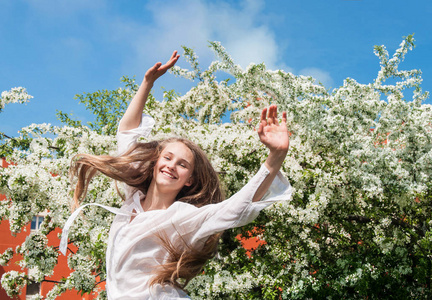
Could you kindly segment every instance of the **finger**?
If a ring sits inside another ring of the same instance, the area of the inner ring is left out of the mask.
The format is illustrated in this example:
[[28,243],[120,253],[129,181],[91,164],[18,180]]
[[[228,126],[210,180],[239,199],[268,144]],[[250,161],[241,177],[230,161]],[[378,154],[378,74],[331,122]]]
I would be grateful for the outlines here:
[[263,134],[265,124],[261,121],[259,124],[257,132],[261,140],[261,137]]
[[260,127],[262,123],[263,127],[267,125],[268,124],[267,121],[267,113],[268,109],[266,108],[264,108],[261,113],[260,125]]
[[274,113],[273,111],[274,124],[279,125],[279,123],[277,113],[277,105],[274,105]]
[[277,105],[273,105],[274,107],[273,113],[274,123],[275,125],[279,125],[278,116]]
[[268,124],[275,124],[275,120],[274,115],[275,106],[273,105],[271,105],[268,110],[268,116],[267,120]]
[[171,59],[165,64],[168,65],[173,66],[178,60],[180,56],[181,55],[174,55],[176,56],[172,56]]
[[178,60],[180,56],[181,55],[177,55],[171,62],[170,67],[174,66]]
[[272,119],[273,117],[276,121],[277,117],[277,105],[272,105]]
[[285,110],[282,114],[282,123],[285,123],[286,125],[287,118],[287,114]]
[[157,63],[152,67],[148,70],[148,72],[153,73],[155,73],[159,68],[162,64],[163,63],[159,62]]
[[267,108],[264,108],[261,113],[261,121],[265,121],[266,123],[267,115]]
[[160,68],[160,69],[164,71],[164,72],[175,65],[178,60],[180,56],[181,55],[174,55],[176,56],[172,56],[170,60],[164,65]]
[[175,52],[174,50],[170,58],[166,64],[170,64],[174,61],[177,61],[180,56],[180,54],[179,56],[176,49]]

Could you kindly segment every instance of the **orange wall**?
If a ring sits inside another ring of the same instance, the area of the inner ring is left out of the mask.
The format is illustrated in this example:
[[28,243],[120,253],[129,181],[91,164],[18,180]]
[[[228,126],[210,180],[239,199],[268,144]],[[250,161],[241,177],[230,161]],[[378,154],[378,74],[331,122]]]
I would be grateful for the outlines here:
[[[5,220],[0,223],[0,253],[3,253],[6,249],[11,248],[15,249],[17,245],[19,245],[23,243],[30,232],[30,224],[25,227],[16,237],[13,237],[9,229],[9,222]],[[45,279],[56,281],[61,280],[62,277],[67,277],[71,272],[67,264],[67,258],[61,254],[59,254],[58,263],[54,269],[54,275]],[[21,259],[21,255],[14,255],[14,256],[7,266],[0,267],[0,277],[5,272],[13,270],[21,272],[25,272],[15,263]],[[48,235],[48,245],[53,246],[58,246],[59,242],[57,235],[62,230],[57,229]],[[68,291],[56,299],[82,299],[82,297],[75,291]],[[50,282],[42,282],[41,287],[41,291],[43,295],[47,294],[54,284]],[[6,293],[2,287],[0,290],[0,299],[13,299],[6,295]],[[25,299],[25,288],[18,299]],[[4,200],[5,198],[2,194],[0,200]],[[93,299],[92,297],[87,299]]]
[[249,232],[250,236],[251,237],[245,237],[240,234],[239,233],[236,237],[240,242],[242,246],[246,251],[246,254],[250,257],[252,256],[252,252],[260,246],[261,246],[267,243],[263,240],[256,237],[256,236],[263,232],[261,231],[263,230],[257,230],[259,229],[255,228],[253,230]]
[[[26,226],[27,233],[24,230],[15,237],[12,236],[9,229],[9,223],[6,219],[0,223],[0,253],[2,253],[9,248],[15,249],[17,245],[18,245],[24,242],[26,237],[30,231],[30,225]],[[7,266],[0,266],[0,276],[2,276],[5,272],[13,270],[22,272],[21,268],[15,263],[20,260],[22,256],[14,255],[14,256]],[[6,293],[2,287],[0,290],[0,299],[13,299],[6,295]],[[21,294],[18,299],[25,299],[25,288]],[[0,200],[4,200],[6,198],[2,195],[0,195]]]
[[[15,249],[17,245],[22,244],[25,240],[30,231],[30,225],[26,226],[17,236],[13,237],[9,229],[9,223],[6,219],[0,222],[0,253],[3,253],[9,248]],[[21,259],[21,256],[15,255],[8,264],[7,266],[0,266],[0,278],[5,272],[13,270],[18,271],[22,271],[20,267],[15,263]],[[0,287],[0,299],[13,299],[8,297],[4,289]],[[2,157],[0,160],[0,167],[6,167],[9,165]],[[25,293],[26,289],[24,288],[22,293],[19,297],[14,299],[25,299]],[[5,196],[0,194],[0,200],[6,200]]]
[[[9,227],[9,220],[4,220],[0,222],[0,254],[4,252],[6,249],[11,248],[15,250],[17,246],[22,244],[30,233],[30,224],[24,227],[23,230],[14,237],[11,233]],[[54,275],[45,279],[49,280],[58,281],[63,277],[67,277],[71,271],[67,264],[67,257],[59,253],[58,263],[54,269]],[[23,258],[19,255],[14,255],[14,256],[7,266],[0,266],[0,278],[6,272],[13,270],[21,272],[26,272],[26,270],[22,270],[16,263]],[[73,290],[65,293],[56,299],[70,300],[79,299],[94,299],[94,295],[87,295],[81,296],[77,291]],[[58,228],[49,234],[48,235],[48,246],[59,246],[59,240],[58,235],[62,230]],[[54,284],[50,282],[42,282],[41,287],[41,291],[44,296],[50,291]],[[0,287],[0,300],[13,299],[8,297],[4,289]],[[16,299],[25,300],[26,288],[24,288],[22,294]],[[2,159],[0,161],[0,167],[7,167],[9,164]],[[5,196],[0,194],[0,200],[6,200]],[[76,248],[71,247],[71,249],[75,252]],[[101,284],[102,287],[105,286]]]

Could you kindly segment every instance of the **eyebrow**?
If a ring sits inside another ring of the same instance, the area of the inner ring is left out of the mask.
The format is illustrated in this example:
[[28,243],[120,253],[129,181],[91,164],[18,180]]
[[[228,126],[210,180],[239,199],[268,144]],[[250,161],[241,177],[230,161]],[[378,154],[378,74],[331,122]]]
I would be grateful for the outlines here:
[[[185,162],[189,164],[191,166],[193,165],[187,160],[183,158],[180,158],[180,160]],[[170,151],[165,152],[172,155],[173,155],[175,154]]]

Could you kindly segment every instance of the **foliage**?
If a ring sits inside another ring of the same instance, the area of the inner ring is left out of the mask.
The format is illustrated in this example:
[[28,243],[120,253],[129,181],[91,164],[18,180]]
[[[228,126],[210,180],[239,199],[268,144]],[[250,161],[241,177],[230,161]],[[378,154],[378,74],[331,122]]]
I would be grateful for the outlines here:
[[[138,87],[135,83],[134,79],[131,79],[125,76],[120,80],[124,83],[125,87],[110,91],[106,90],[99,91],[92,93],[87,93],[83,95],[76,95],[75,100],[78,100],[80,104],[84,104],[88,110],[90,110],[95,115],[96,119],[94,122],[88,122],[87,127],[101,135],[113,135],[116,133],[117,125],[123,112],[126,110],[131,94],[137,91]],[[60,121],[65,124],[72,127],[81,127],[83,126],[81,121],[72,119],[70,115],[61,111],[57,111],[57,116]]]
[[[282,170],[295,189],[293,199],[275,205],[261,214],[255,222],[243,228],[225,232],[218,256],[206,266],[204,274],[193,280],[188,286],[191,297],[198,299],[263,299],[408,298],[425,299],[431,296],[432,214],[431,176],[432,172],[432,106],[421,103],[429,96],[421,91],[421,71],[401,71],[399,66],[407,52],[414,46],[413,36],[407,36],[391,59],[384,46],[374,47],[381,67],[374,83],[362,84],[348,77],[341,87],[329,91],[310,77],[298,76],[282,71],[267,70],[264,64],[251,65],[245,70],[235,64],[219,42],[209,44],[219,59],[202,72],[196,54],[190,49],[184,48],[192,67],[191,71],[175,67],[172,73],[197,81],[196,85],[182,97],[167,91],[163,101],[150,100],[144,111],[156,117],[157,125],[153,133],[154,139],[173,134],[183,135],[198,143],[209,155],[220,175],[228,197],[246,183],[266,157],[266,151],[260,144],[252,124],[256,124],[262,107],[275,103],[289,115],[287,121],[291,134],[290,150]],[[120,113],[138,88],[133,81],[125,78],[126,88],[113,91],[103,91],[76,97],[96,114],[96,121],[86,126],[60,112],[59,117],[67,124],[62,127],[34,124],[22,130],[20,136],[14,139],[4,139],[1,153],[17,164],[1,170],[0,189],[10,199],[1,202],[0,215],[11,222],[11,232],[17,232],[36,214],[46,210],[48,214],[38,235],[32,237],[16,251],[25,254],[20,266],[36,270],[37,277],[28,278],[24,273],[7,273],[2,281],[3,286],[11,295],[27,280],[41,280],[50,275],[57,255],[44,241],[44,237],[56,227],[62,227],[70,213],[71,196],[68,170],[71,158],[77,153],[113,154],[115,126]],[[112,215],[98,208],[89,208],[76,221],[69,235],[71,242],[78,246],[76,253],[68,252],[68,262],[74,272],[55,287],[46,298],[52,299],[64,290],[73,288],[86,292],[97,290],[96,277],[105,278],[104,252]],[[86,201],[118,207],[121,202],[112,183],[102,176],[92,181]],[[235,238],[239,234],[248,237],[255,232],[265,242],[248,255]],[[223,70],[231,75],[231,80],[217,81],[215,73]],[[222,117],[231,112],[231,123],[222,123]],[[3,263],[11,253],[1,255]],[[101,109],[108,101],[109,107]]]
[[9,91],[4,91],[1,93],[0,100],[0,112],[4,109],[5,105],[11,103],[25,103],[29,101],[33,97],[27,93],[26,89],[22,87],[17,87],[13,88]]

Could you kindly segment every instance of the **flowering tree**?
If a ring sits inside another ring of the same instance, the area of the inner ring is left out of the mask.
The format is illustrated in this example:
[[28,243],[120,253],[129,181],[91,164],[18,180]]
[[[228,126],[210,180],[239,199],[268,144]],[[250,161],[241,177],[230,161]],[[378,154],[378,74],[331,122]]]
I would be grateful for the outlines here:
[[[228,196],[245,184],[267,156],[252,126],[258,121],[260,109],[274,102],[288,114],[287,121],[291,134],[290,151],[285,161],[282,172],[289,178],[295,191],[293,199],[276,205],[262,213],[254,223],[225,233],[217,257],[206,266],[204,274],[194,279],[187,288],[194,299],[294,299],[335,297],[356,298],[427,298],[431,296],[432,214],[431,178],[432,172],[432,106],[421,103],[429,96],[421,91],[421,71],[401,71],[398,66],[413,45],[413,36],[407,36],[391,59],[384,46],[374,47],[381,66],[376,79],[371,84],[361,84],[348,77],[340,88],[329,91],[310,77],[298,76],[281,71],[267,70],[264,64],[251,65],[245,70],[236,65],[218,42],[209,44],[219,58],[203,72],[193,51],[185,47],[185,56],[191,64],[191,71],[175,67],[173,73],[195,81],[196,85],[182,97],[167,91],[162,102],[150,97],[145,110],[158,121],[152,139],[174,134],[182,135],[198,143],[210,156]],[[18,232],[36,213],[47,212],[40,231],[31,234],[22,245],[1,255],[1,263],[6,264],[14,251],[23,255],[21,267],[33,270],[29,273],[7,272],[2,279],[2,285],[10,295],[15,295],[28,282],[41,282],[51,275],[58,256],[57,247],[48,246],[46,235],[57,227],[62,227],[70,214],[71,191],[68,174],[70,160],[76,153],[115,154],[115,126],[121,113],[138,88],[132,79],[124,78],[125,87],[112,91],[104,91],[78,96],[79,100],[96,114],[95,122],[85,125],[59,111],[59,118],[66,124],[62,128],[39,123],[23,128],[19,137],[2,139],[1,154],[17,164],[1,170],[0,189],[9,199],[1,202],[0,214],[3,219],[9,219],[12,232]],[[68,251],[68,264],[74,271],[55,286],[45,298],[52,299],[66,290],[74,288],[84,292],[98,291],[98,282],[104,281],[106,240],[113,215],[96,207],[90,207],[75,222],[69,235],[70,241],[79,248]],[[96,202],[111,206],[121,206],[113,184],[102,175],[92,181],[85,202]],[[245,237],[254,235],[263,241],[248,254],[235,237],[239,234]],[[215,74],[218,70],[231,74],[230,80],[218,81]],[[230,113],[231,123],[222,123],[223,115]]]

